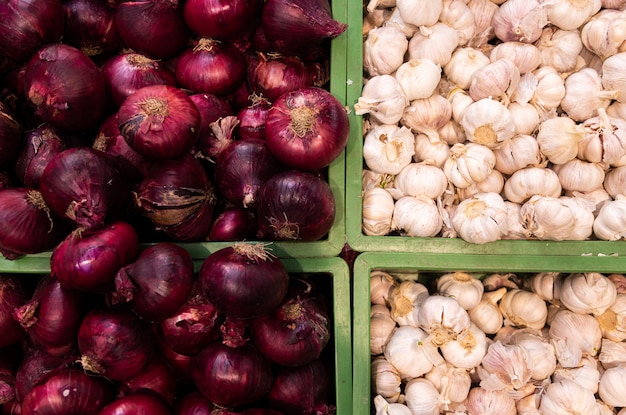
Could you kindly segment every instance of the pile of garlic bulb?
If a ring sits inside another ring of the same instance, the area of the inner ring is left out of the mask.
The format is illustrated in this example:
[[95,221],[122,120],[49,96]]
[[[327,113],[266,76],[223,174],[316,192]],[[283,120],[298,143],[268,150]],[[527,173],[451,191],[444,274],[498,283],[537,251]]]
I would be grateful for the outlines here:
[[626,276],[619,274],[541,272],[522,276],[510,273],[477,274],[465,272],[443,272],[418,279],[397,276],[382,270],[375,270],[370,275],[370,312],[371,391],[377,415],[436,415],[440,414],[499,415],[626,414]]
[[419,237],[458,237],[470,243],[485,243],[503,239],[573,240],[620,240],[626,237],[626,43],[626,0],[371,0],[366,3],[363,25],[364,85],[353,111],[363,117],[363,233],[372,236],[395,234]]

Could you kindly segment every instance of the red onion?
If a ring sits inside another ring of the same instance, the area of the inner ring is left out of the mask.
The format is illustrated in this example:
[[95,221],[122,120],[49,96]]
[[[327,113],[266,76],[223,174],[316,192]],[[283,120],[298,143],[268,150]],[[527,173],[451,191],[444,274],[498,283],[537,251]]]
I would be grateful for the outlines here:
[[265,140],[257,139],[248,139],[233,142],[222,151],[217,158],[215,168],[215,177],[218,193],[228,202],[236,206],[247,208],[255,207],[258,190],[267,180],[283,169],[268,147]]
[[185,302],[191,290],[194,277],[194,270],[193,261],[190,254],[179,245],[168,242],[163,242],[147,247],[134,262],[120,268],[115,277],[115,291],[112,295],[112,303],[127,302],[135,313],[144,320],[153,321],[160,321],[173,315]]
[[170,409],[167,403],[161,396],[145,391],[140,391],[117,399],[110,403],[101,410],[97,415],[171,415]]
[[13,317],[13,310],[25,304],[31,297],[32,293],[24,279],[13,275],[0,274],[0,332],[3,334],[0,337],[0,348],[4,348],[16,344],[25,337],[25,332],[18,322]]
[[220,96],[225,96],[235,91],[246,78],[246,63],[243,53],[231,44],[207,38],[201,38],[195,42],[193,48],[188,49],[182,53],[177,64],[176,77],[183,87],[198,93],[208,93]]
[[270,149],[280,161],[289,166],[299,169],[313,171],[326,167],[340,155],[347,145],[349,130],[349,124],[347,112],[341,103],[330,92],[318,87],[307,87],[288,92],[280,96],[273,104],[266,121],[266,139]]
[[0,6],[0,44],[0,54],[5,56],[19,64],[25,62],[41,47],[49,43],[59,42],[63,33],[64,18],[62,4],[60,0],[43,1],[39,0],[4,0]]
[[183,17],[178,0],[139,0],[135,1],[123,1],[116,9],[115,21],[117,30],[122,40],[130,49],[156,59],[164,59],[171,58],[179,54],[185,47],[189,39],[189,31]]
[[284,413],[272,409],[266,408],[250,408],[240,411],[235,411],[225,408],[216,408],[210,415],[285,415]]
[[189,153],[175,158],[157,161],[148,174],[138,186],[134,194],[134,202],[139,212],[170,237],[180,241],[196,241],[203,240],[209,232],[216,200],[214,185],[209,179],[201,163]]
[[274,102],[278,97],[284,93],[292,91],[296,89],[313,86],[313,80],[305,63],[298,56],[286,56],[271,54],[258,53],[256,56],[252,57],[248,65],[247,76],[248,83],[252,92],[266,97],[270,102]]
[[118,381],[126,381],[139,375],[144,370],[151,360],[154,354],[151,327],[129,310],[122,308],[106,307],[108,308],[94,308],[83,319],[78,332],[78,348],[81,354],[81,362],[84,369],[90,372]]
[[253,210],[237,207],[228,207],[218,214],[214,220],[208,236],[208,241],[221,241],[223,242],[247,240],[254,239],[256,234],[256,217]]
[[337,37],[347,29],[347,25],[332,18],[330,5],[328,0],[267,0],[262,13],[262,25],[265,35],[275,51],[285,55],[302,55],[318,46],[326,39]]
[[115,221],[100,228],[90,230],[78,229],[71,233],[58,245],[54,249],[51,256],[51,271],[64,287],[81,291],[100,292],[107,292],[113,288],[115,276],[119,269],[133,261],[138,256],[140,247],[139,238],[135,230],[130,224],[120,221]]
[[89,375],[79,368],[70,367],[52,373],[44,382],[34,387],[23,400],[21,415],[97,415],[103,407],[113,400],[113,391],[109,382],[105,378]]
[[0,227],[0,252],[6,259],[15,259],[25,254],[32,254],[45,251],[55,246],[65,236],[65,229],[57,224],[58,220],[54,218],[40,191],[32,188],[9,188],[0,191],[0,220],[5,226]]
[[193,385],[191,378],[191,368],[193,356],[190,356],[177,353],[170,348],[164,343],[163,339],[158,336],[156,336],[156,344],[155,344],[157,352],[166,359],[174,370],[178,384],[188,386]]
[[241,109],[249,104],[249,97],[251,93],[248,86],[247,81],[243,81],[240,85],[233,93],[229,94],[227,98],[233,109],[235,113]]
[[198,390],[194,390],[187,393],[178,399],[173,408],[173,415],[213,415],[212,410],[213,412],[214,407],[213,403]]
[[163,398],[168,405],[173,404],[176,394],[178,386],[174,370],[170,364],[164,357],[159,354],[155,354],[144,370],[139,374],[133,378],[126,381],[121,385],[118,397],[126,396],[144,391],[149,391],[155,393]]
[[313,173],[296,170],[289,170],[277,174],[265,182],[258,193],[257,204],[258,236],[263,239],[276,240],[290,240],[313,241],[319,240],[330,231],[334,222],[336,210],[334,196],[329,184],[319,176]]
[[127,98],[121,105],[118,112],[118,124],[120,132],[131,147],[144,156],[155,159],[165,159],[179,156],[188,151],[196,140],[201,121],[200,114],[194,103],[185,92],[175,87],[167,85],[151,85],[137,90]]
[[268,313],[281,303],[286,294],[289,281],[289,276],[283,264],[266,250],[264,244],[254,244],[239,242],[211,253],[203,262],[198,275],[203,292],[215,307],[227,317],[235,319],[248,319],[257,317]]
[[256,23],[262,4],[259,0],[187,0],[184,7],[184,17],[187,24],[194,33],[199,37],[211,38],[221,40],[233,40],[242,38],[250,32]]
[[217,120],[209,125],[210,130],[198,138],[191,152],[196,158],[209,160],[213,163],[221,152],[235,140],[234,131],[239,122],[236,116],[232,115],[228,115]]
[[241,139],[254,138],[265,139],[265,124],[271,105],[269,101],[265,97],[254,94],[250,96],[250,104],[243,108],[236,114],[239,121],[237,132]]
[[233,114],[233,111],[228,101],[221,97],[219,97],[213,94],[199,93],[190,95],[190,97],[200,112],[201,118],[200,136],[211,131],[210,124],[218,120],[219,119]]
[[47,124],[43,124],[25,134],[26,141],[24,146],[16,161],[15,169],[16,175],[22,184],[28,187],[39,187],[40,179],[46,166],[50,160],[67,148],[67,144],[63,138],[63,133],[58,129]]
[[68,45],[57,43],[45,46],[37,51],[27,64],[24,75],[24,89],[28,100],[34,107],[38,116],[44,121],[64,130],[73,131],[86,130],[97,125],[104,113],[106,101],[106,94],[103,77],[99,69],[93,61],[78,49]]
[[142,87],[154,85],[168,85],[176,87],[178,84],[174,73],[161,61],[150,58],[142,54],[130,52],[114,56],[107,60],[102,66],[101,70],[103,75],[106,88],[110,100],[115,109],[119,107],[127,97]]
[[0,168],[5,168],[11,166],[14,162],[16,157],[20,151],[23,142],[22,135],[22,127],[15,117],[13,110],[1,101],[0,104]]
[[46,167],[41,177],[40,187],[43,198],[53,212],[60,216],[88,229],[101,226],[106,222],[122,214],[129,196],[129,184],[123,176],[120,165],[114,157],[91,148],[85,147],[78,147],[65,150],[52,159]]
[[212,94],[201,93],[197,94],[192,94],[190,97],[200,112],[201,118],[201,122],[197,140],[191,151],[197,158],[202,158],[210,159],[214,158],[219,150],[223,140],[229,143],[232,139],[232,131],[236,126],[235,120],[231,119],[233,111],[229,102],[225,99]]
[[72,362],[65,356],[54,356],[38,349],[31,349],[20,363],[15,378],[15,382],[17,398],[21,402],[35,385],[39,384],[47,377],[49,373],[62,367],[66,367]]
[[63,38],[63,42],[79,49],[86,55],[93,59],[111,54],[117,52],[121,44],[121,40],[117,31],[114,20],[115,10],[105,3],[100,0],[69,0],[64,2],[65,16],[65,25]]
[[197,388],[211,401],[218,405],[234,408],[245,406],[259,401],[270,389],[273,377],[271,363],[244,336],[245,327],[240,323],[233,323],[227,321],[222,329],[224,337],[223,341],[215,341],[202,350],[193,360],[192,377]]

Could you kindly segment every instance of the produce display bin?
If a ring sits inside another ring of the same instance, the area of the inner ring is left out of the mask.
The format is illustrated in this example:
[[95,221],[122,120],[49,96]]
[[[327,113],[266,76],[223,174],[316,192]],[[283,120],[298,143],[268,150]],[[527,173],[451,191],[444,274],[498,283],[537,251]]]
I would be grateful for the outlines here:
[[[353,410],[355,414],[369,414],[372,406],[369,333],[370,329],[369,321],[371,304],[370,297],[370,272],[377,270],[400,275],[419,275],[419,271],[427,271],[431,273],[461,271],[481,273],[519,273],[552,272],[572,273],[579,272],[597,272],[605,274],[626,272],[626,258],[618,256],[569,257],[565,259],[561,256],[545,255],[492,255],[472,254],[462,255],[423,253],[367,252],[359,255],[354,263],[353,292],[353,398]],[[423,279],[419,282],[428,282]]]
[[363,129],[362,116],[355,115],[354,106],[360,96],[363,85],[363,37],[362,33],[363,15],[363,2],[350,2],[348,11],[347,88],[347,104],[350,109],[350,137],[346,152],[346,231],[348,243],[353,250],[360,252],[376,251],[393,252],[419,252],[473,254],[493,254],[510,255],[514,254],[537,255],[626,255],[626,244],[619,241],[552,241],[530,240],[501,240],[484,244],[475,244],[466,242],[460,238],[393,236],[369,236],[362,233],[362,197],[363,145]]

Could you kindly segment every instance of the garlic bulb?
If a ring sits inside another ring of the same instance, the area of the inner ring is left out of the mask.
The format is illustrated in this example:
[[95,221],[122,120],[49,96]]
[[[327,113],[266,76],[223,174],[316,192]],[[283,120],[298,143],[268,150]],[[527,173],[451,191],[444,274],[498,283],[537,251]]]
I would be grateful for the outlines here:
[[573,381],[594,393],[598,392],[599,379],[601,375],[598,366],[597,360],[593,357],[586,357],[582,359],[581,366],[570,368],[557,367],[552,375],[552,381],[557,382],[564,379]]
[[467,311],[453,298],[440,295],[429,295],[422,303],[419,315],[419,324],[429,335],[429,339],[432,344],[436,346],[440,346],[465,335],[471,323]]
[[604,187],[607,192],[611,197],[615,198],[619,195],[626,195],[626,166],[620,166],[610,170],[606,173],[604,182],[603,183]]
[[417,26],[432,25],[437,22],[442,11],[443,5],[443,0],[437,0],[433,1],[427,0],[396,0],[396,5],[404,21]]
[[610,368],[605,370],[602,374],[599,385],[598,393],[603,402],[611,406],[618,407],[626,407],[626,397],[624,393],[624,389],[626,377],[626,364]]
[[417,196],[405,196],[398,199],[395,203],[392,220],[392,230],[403,230],[408,236],[421,237],[432,237],[438,234],[443,226],[441,214],[434,200],[426,196],[419,195]]
[[[595,218],[604,204],[604,203],[613,199],[611,197],[608,193],[602,186],[597,188],[590,191],[584,192],[579,192],[575,191],[571,192],[567,191],[566,190],[565,195],[575,197],[579,200],[584,200],[588,205]],[[605,177],[605,183],[606,181],[606,175]]]
[[486,179],[493,169],[495,165],[495,155],[493,151],[486,146],[479,144],[470,142],[465,144],[459,143],[452,146],[450,150],[450,157],[444,164],[443,169],[446,176],[451,183],[457,187],[461,188],[468,187],[472,184]]
[[573,30],[579,28],[601,9],[601,0],[573,0],[557,1],[551,0],[545,2],[546,6],[548,20],[555,26],[563,30]]
[[572,380],[563,379],[557,382],[550,383],[545,390],[545,394],[542,398],[539,409],[541,414],[546,415],[578,414],[599,415],[599,409],[593,392],[581,386]]
[[442,168],[445,161],[449,156],[450,150],[449,145],[442,141],[432,142],[427,135],[419,133],[421,134],[415,134],[415,153],[413,158],[415,162],[421,162]]
[[539,125],[540,121],[539,112],[535,106],[527,103],[523,104],[516,102],[510,102],[507,108],[511,114],[515,127],[516,133],[522,135],[529,135],[534,133]]
[[568,117],[576,121],[584,121],[592,117],[597,115],[598,108],[606,109],[614,98],[618,97],[616,91],[609,91],[603,89],[600,75],[592,68],[586,67],[569,75],[565,81],[565,94],[561,102],[562,109],[566,112]]
[[490,58],[478,49],[467,47],[458,47],[453,52],[450,59],[443,68],[443,72],[448,79],[459,87],[465,90],[469,88],[473,74],[479,69],[491,63]]
[[384,356],[377,356],[372,361],[370,365],[371,369],[372,385],[372,389],[375,394],[383,396],[387,401],[392,403],[398,401],[401,395],[401,378],[398,370],[396,367],[386,360]]
[[560,289],[560,300],[563,305],[572,311],[583,314],[592,314],[597,317],[602,314],[612,305],[616,298],[617,294],[616,288],[612,281],[608,279],[605,275],[595,272],[588,272],[584,273],[573,273],[567,276],[562,282]]
[[591,236],[594,218],[593,213],[588,204],[568,199],[566,196],[557,197],[535,195],[522,205],[520,212],[524,226],[533,236],[541,240],[583,240]]
[[407,98],[411,101],[418,99],[424,99],[430,97],[435,91],[441,79],[441,67],[429,59],[410,59],[400,65],[394,75],[400,84]]
[[477,373],[480,379],[480,386],[486,389],[493,390],[506,390],[510,391],[520,389],[526,386],[531,379],[532,372],[526,357],[525,350],[521,347],[516,345],[503,343],[501,340],[496,340],[490,344],[480,366],[477,367]]
[[577,124],[575,121],[568,117],[562,116],[548,119],[542,122],[539,127],[536,138],[541,152],[547,157],[549,161],[555,164],[563,164],[568,161],[574,159],[578,153],[578,143],[584,138],[585,130],[582,126]]
[[525,280],[527,287],[541,298],[546,301],[554,304],[559,302],[560,289],[564,276],[559,272],[538,272],[540,273],[535,273],[529,278]]
[[542,110],[549,110],[558,108],[565,94],[565,83],[563,79],[556,69],[550,66],[543,66],[534,71],[528,73],[523,76],[529,76],[530,73],[536,78],[537,84],[530,102],[532,103]]
[[486,334],[474,324],[471,323],[467,331],[467,333],[445,343],[440,346],[440,351],[446,361],[458,368],[467,369],[472,369],[480,364],[487,351],[488,343]]
[[512,173],[510,177],[505,182],[503,190],[504,197],[509,201],[517,203],[525,203],[532,197],[537,195],[541,196],[558,197],[562,191],[562,187],[557,173],[551,169],[539,167],[524,167]]
[[565,308],[557,311],[553,316],[550,322],[549,333],[550,342],[554,346],[557,359],[560,365],[567,368],[579,366],[584,356],[596,356],[601,345],[602,334],[598,321],[592,316],[588,314],[580,314]]
[[423,163],[410,163],[399,172],[395,178],[395,188],[401,192],[405,196],[425,196],[432,199],[436,199],[442,196],[448,185],[447,178],[442,169],[438,167]]
[[392,75],[378,75],[370,78],[365,84],[361,94],[354,106],[356,116],[367,114],[375,121],[381,124],[395,124],[400,121],[406,107],[409,103],[399,82]]
[[548,23],[546,11],[539,0],[508,0],[501,5],[494,15],[492,23],[497,37],[504,42],[515,41],[532,43],[540,37],[542,28]]
[[[448,155],[449,153],[449,146],[459,143],[462,143],[466,141],[465,131],[460,125],[460,124],[453,119],[451,119],[441,128],[437,132],[441,141],[448,145]],[[443,165],[443,163],[440,164]]]
[[395,279],[389,274],[383,271],[372,271],[370,275],[370,299],[372,304],[387,306],[391,290],[397,286]]
[[469,414],[487,414],[510,415],[517,415],[515,400],[502,390],[491,390],[481,387],[473,387],[469,393],[465,405]]
[[410,128],[413,132],[426,134],[432,141],[440,141],[437,130],[443,127],[452,118],[452,108],[450,102],[439,94],[434,94],[426,99],[418,99],[411,101],[410,105],[406,106],[400,120],[401,124]]
[[502,239],[509,240],[529,239],[531,236],[525,228],[522,222],[521,211],[521,204],[505,200],[505,204],[507,208],[507,232],[502,237]]
[[602,186],[605,176],[605,171],[603,167],[597,163],[594,163],[575,158],[563,164],[553,166],[556,172],[562,187],[564,190],[584,192],[596,189]]
[[584,136],[578,143],[578,150],[579,158],[592,162],[611,164],[616,163],[626,155],[626,120],[618,118],[610,117],[603,108],[597,108],[597,116],[590,118],[583,122]]
[[383,25],[387,18],[391,15],[391,11],[387,9],[375,9],[370,12],[365,13],[362,24],[362,34],[364,39],[372,29]]
[[608,309],[601,314],[597,316],[604,338],[614,341],[619,342],[626,340],[626,294],[622,293],[618,293],[614,302],[610,305]]
[[390,403],[381,395],[376,395],[373,400],[376,412],[376,415],[412,415],[411,411],[406,405],[399,403]]
[[542,61],[541,66],[549,66],[561,73],[567,73],[575,70],[577,64],[578,58],[583,46],[578,30],[563,30],[552,26],[543,29],[542,34],[535,44],[541,53]]
[[471,0],[467,3],[474,16],[475,28],[475,34],[468,42],[467,46],[476,47],[481,47],[486,46],[489,41],[495,38],[495,33],[492,23],[491,25],[494,16],[499,6],[490,0]]
[[402,379],[407,379],[419,377],[431,370],[434,365],[438,365],[444,362],[435,345],[428,341],[429,334],[420,328],[411,326],[400,326],[395,330],[384,349],[384,355],[388,362],[392,364],[398,371]]
[[424,378],[417,378],[409,381],[405,386],[405,398],[406,404],[414,415],[440,415],[441,397],[438,391],[431,382]]
[[521,347],[525,352],[526,356],[529,361],[528,365],[531,370],[531,379],[536,380],[542,380],[547,379],[555,372],[557,365],[556,355],[553,347],[546,338],[543,337],[533,330],[521,329],[513,332],[509,339],[509,343]]
[[540,50],[535,45],[522,42],[511,41],[497,44],[491,51],[489,57],[491,61],[495,61],[499,59],[507,59],[513,62],[521,75],[534,70],[540,66],[542,58]]
[[412,161],[414,153],[415,139],[414,135],[408,128],[395,125],[384,124],[380,124],[373,127],[365,136],[363,144],[363,157],[367,167],[373,171],[378,173],[394,175],[398,173]]
[[363,67],[370,76],[383,75],[389,75],[396,71],[404,61],[404,56],[408,48],[409,42],[404,33],[395,27],[391,26],[383,26],[374,28],[370,30],[363,44]]
[[448,405],[452,403],[458,403],[462,402],[466,399],[471,387],[471,379],[468,370],[457,367],[449,363],[445,363],[436,366],[423,376],[424,378],[431,382],[439,392],[441,396],[443,404]]
[[393,188],[393,176],[388,174],[383,174],[374,172],[368,169],[363,169],[362,174],[361,181],[363,190],[367,190],[375,187],[379,187],[384,189]]
[[494,291],[484,292],[479,303],[474,307],[468,311],[471,322],[486,334],[494,334],[503,326],[503,317],[499,307],[498,302],[507,291],[506,287],[502,287]]
[[495,169],[504,174],[511,175],[520,170],[530,166],[540,165],[543,161],[543,156],[539,150],[539,146],[535,137],[525,134],[517,134],[510,139],[503,142],[497,148],[493,150],[496,158]]
[[507,223],[508,211],[503,199],[498,193],[479,193],[460,202],[452,218],[452,222],[454,229],[462,239],[468,242],[479,244],[496,241],[507,233]]
[[505,105],[491,98],[483,98],[469,105],[464,113],[460,123],[464,130],[468,141],[483,145],[491,149],[494,149],[501,144],[515,135],[515,125],[511,114]]
[[593,232],[597,239],[611,241],[626,239],[626,199],[619,196],[614,200],[608,201],[600,208],[593,225]]
[[511,289],[505,293],[499,303],[499,307],[504,319],[504,324],[522,328],[542,329],[545,325],[548,313],[547,307],[545,301],[535,293],[521,289]]
[[626,52],[620,52],[605,59],[602,63],[602,67],[601,71],[602,77],[602,84],[605,89],[610,90],[619,91],[616,100],[620,102],[626,102],[626,76],[624,73],[623,69],[626,64]]
[[616,341],[603,338],[601,343],[601,347],[600,352],[598,356],[598,360],[601,364],[604,369],[607,369],[613,367],[618,366],[626,362],[626,343],[622,341]]
[[459,36],[456,30],[441,22],[430,25],[424,25],[420,26],[419,31],[414,34],[409,41],[408,46],[408,55],[410,59],[429,59],[443,68],[451,58],[452,52],[456,49],[459,44]]
[[419,29],[418,27],[412,24],[408,23],[403,20],[399,10],[396,6],[391,10],[390,14],[380,26],[392,26],[401,31],[405,36],[408,39],[414,35]]
[[516,89],[520,81],[520,70],[515,66],[514,62],[506,58],[502,58],[494,61],[474,71],[468,90],[470,96],[474,101],[478,101],[484,98],[492,98],[496,100],[501,100],[508,103],[509,98]]
[[586,48],[597,55],[603,60],[619,52],[623,52],[626,47],[624,34],[626,29],[626,20],[623,11],[605,9],[598,13],[581,28],[581,40]]
[[436,282],[436,286],[438,294],[454,297],[465,310],[469,310],[476,306],[481,301],[484,290],[482,282],[471,274],[458,271],[460,272],[453,272],[445,273],[438,278]]
[[496,193],[501,193],[504,185],[504,176],[498,171],[493,169],[487,178],[482,181],[473,184],[468,187],[456,189],[460,201],[467,199],[479,193],[485,193],[489,192]]
[[394,199],[388,191],[380,187],[374,187],[364,191],[362,201],[362,230],[366,235],[381,236],[387,235],[391,230],[392,221],[394,206]]
[[419,326],[419,313],[422,303],[428,296],[428,289],[421,283],[409,280],[405,280],[393,287],[389,294],[389,305],[391,318],[402,326],[404,325]]
[[473,13],[467,5],[467,1],[463,0],[443,0],[443,8],[438,20],[456,30],[459,38],[459,45],[464,45],[475,35],[475,25]]
[[370,313],[370,353],[373,355],[378,355],[382,353],[384,348],[396,327],[396,322],[392,319],[388,308],[382,305],[372,305]]

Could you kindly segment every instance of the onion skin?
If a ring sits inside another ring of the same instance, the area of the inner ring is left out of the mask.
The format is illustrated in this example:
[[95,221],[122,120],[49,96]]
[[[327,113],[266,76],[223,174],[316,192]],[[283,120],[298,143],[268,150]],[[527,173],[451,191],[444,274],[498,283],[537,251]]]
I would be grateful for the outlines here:
[[186,0],[184,8],[184,17],[185,21],[191,30],[199,37],[211,38],[225,41],[239,39],[246,36],[256,24],[256,21],[262,6],[262,2],[255,0]]
[[320,239],[329,232],[333,225],[336,211],[334,197],[330,185],[319,176],[309,172],[294,170],[287,170],[276,175],[265,182],[258,193],[257,205],[258,237],[263,239],[276,240],[288,240],[315,241]]
[[173,415],[215,415],[213,412],[214,406],[212,402],[198,390],[194,390],[187,393],[178,399],[173,408]]
[[22,184],[28,187],[38,188],[42,174],[50,160],[67,148],[68,146],[60,130],[47,124],[44,124],[32,130],[26,132],[25,144],[16,161],[15,168],[16,175]]
[[20,325],[13,317],[13,310],[25,304],[31,298],[32,292],[24,280],[12,275],[0,274],[0,331],[2,335],[0,338],[0,348],[5,348],[13,345],[25,338],[26,333]]
[[72,356],[54,356],[38,349],[31,349],[21,361],[15,376],[15,380],[17,399],[21,402],[34,386],[41,383],[47,376],[51,372],[67,366],[73,362]]
[[313,80],[309,74],[309,71],[303,60],[296,56],[284,56],[280,55],[276,56],[269,54],[257,53],[257,55],[251,58],[248,64],[247,71],[247,79],[250,86],[251,92],[266,97],[270,102],[274,102],[279,97],[283,94],[303,87],[313,86]]
[[104,114],[106,102],[106,92],[103,77],[99,69],[93,61],[78,49],[65,44],[55,43],[43,47],[36,52],[29,61],[24,72],[24,91],[29,102],[36,110],[36,114],[45,122],[67,131],[82,131],[96,126]]
[[140,249],[139,236],[135,230],[130,224],[120,221],[115,221],[100,228],[89,230],[78,229],[70,234],[58,245],[54,249],[51,256],[51,271],[65,288],[93,292],[107,292],[113,289],[115,276],[119,269],[136,259]]
[[237,207],[228,207],[216,216],[214,220],[207,240],[216,242],[219,241],[223,242],[238,241],[254,239],[256,232],[256,217],[253,210]]
[[63,42],[80,49],[83,53],[93,59],[109,55],[118,51],[121,45],[121,40],[117,31],[114,20],[115,11],[107,4],[99,0],[70,0],[64,2],[65,20]]
[[330,92],[318,87],[307,87],[288,92],[280,96],[273,104],[266,121],[266,140],[270,149],[278,159],[286,165],[293,168],[310,171],[315,171],[326,167],[340,155],[347,145],[349,130],[349,122],[347,113],[342,105]]
[[169,406],[161,396],[146,391],[143,391],[118,398],[103,408],[97,415],[149,415],[171,415]]
[[14,164],[15,158],[18,154],[23,143],[22,132],[22,127],[15,117],[13,111],[6,105],[2,102],[0,102],[0,169],[6,168]]
[[162,397],[168,405],[172,405],[175,399],[178,386],[174,370],[170,364],[164,357],[159,354],[155,354],[144,370],[140,374],[129,380],[124,382],[120,387],[120,391],[117,398],[131,395],[145,391],[150,391]]
[[265,139],[265,124],[271,104],[266,98],[257,95],[252,96],[250,104],[240,110],[237,115],[239,122],[237,129],[237,133],[241,139],[256,138],[261,139]]
[[127,98],[121,105],[118,112],[118,126],[121,134],[133,149],[146,157],[154,159],[166,159],[180,156],[189,150],[196,140],[200,125],[201,119],[199,111],[187,94],[180,89],[167,85],[153,85],[141,88]]

